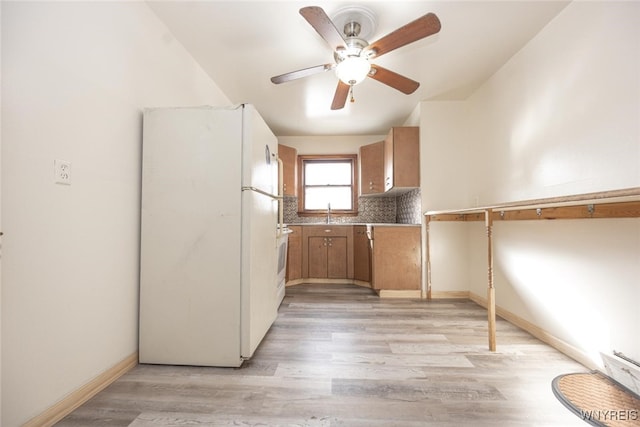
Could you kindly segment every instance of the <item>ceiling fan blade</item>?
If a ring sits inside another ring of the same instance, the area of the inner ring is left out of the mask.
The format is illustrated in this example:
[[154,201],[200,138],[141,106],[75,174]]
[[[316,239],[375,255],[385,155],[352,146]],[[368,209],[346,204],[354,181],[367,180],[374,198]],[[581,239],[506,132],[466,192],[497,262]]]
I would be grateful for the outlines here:
[[338,110],[344,108],[351,86],[339,80],[336,90],[332,104],[331,109],[334,110]]
[[371,78],[389,86],[406,94],[412,94],[420,85],[420,83],[382,67],[372,64],[370,73],[367,75]]
[[340,48],[346,49],[346,44],[342,36],[328,16],[326,14],[322,8],[315,6],[303,7],[299,12],[318,33],[329,45],[334,51]]
[[324,64],[295,71],[272,77],[271,80],[273,84],[278,84],[301,78],[327,71],[335,68],[335,64]]
[[434,13],[429,13],[392,32],[371,44],[364,49],[367,51],[371,51],[376,58],[393,50],[436,33],[440,31],[441,27],[440,21]]

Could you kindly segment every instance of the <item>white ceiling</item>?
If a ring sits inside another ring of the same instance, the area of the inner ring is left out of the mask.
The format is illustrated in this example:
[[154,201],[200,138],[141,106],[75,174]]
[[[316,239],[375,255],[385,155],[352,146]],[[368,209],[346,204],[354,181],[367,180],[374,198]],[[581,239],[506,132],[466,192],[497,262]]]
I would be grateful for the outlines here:
[[[277,136],[328,135],[384,135],[390,127],[401,125],[421,100],[461,100],[466,98],[503,65],[567,5],[569,1],[550,0],[516,1],[503,0],[495,1],[472,0],[468,1],[292,1],[162,1],[148,0],[149,5],[230,99],[234,103],[250,103],[255,105]],[[436,13],[442,24],[442,30],[437,34],[400,48],[376,59],[375,63],[420,82],[419,90],[410,95],[406,95],[369,78],[354,88],[355,103],[347,102],[344,109],[336,111],[330,109],[337,83],[334,71],[329,71],[278,85],[271,83],[270,77],[291,71],[333,62],[332,50],[299,13],[300,8],[312,5],[322,7],[330,18],[340,8],[351,5],[366,6],[377,16],[377,30],[367,41],[371,42],[429,12]]]

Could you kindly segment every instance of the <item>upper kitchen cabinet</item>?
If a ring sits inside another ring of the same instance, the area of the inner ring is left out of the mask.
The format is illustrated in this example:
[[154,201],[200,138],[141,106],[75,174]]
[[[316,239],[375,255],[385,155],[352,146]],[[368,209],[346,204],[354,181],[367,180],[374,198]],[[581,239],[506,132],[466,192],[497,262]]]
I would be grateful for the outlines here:
[[380,141],[369,145],[361,146],[359,159],[360,165],[360,196],[366,195],[379,194],[385,192],[384,179],[384,141]]
[[420,166],[419,143],[419,127],[393,127],[384,141],[384,173],[385,179],[384,188],[385,192],[395,192],[420,187]]
[[294,148],[280,144],[278,144],[278,155],[283,163],[283,188],[285,196],[297,196],[297,150]]

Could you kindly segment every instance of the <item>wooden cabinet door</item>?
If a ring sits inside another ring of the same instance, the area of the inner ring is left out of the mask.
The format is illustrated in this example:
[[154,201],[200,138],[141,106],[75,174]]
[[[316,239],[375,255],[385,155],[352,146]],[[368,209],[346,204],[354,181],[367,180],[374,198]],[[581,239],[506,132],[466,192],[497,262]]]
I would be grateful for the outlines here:
[[366,232],[366,226],[354,226],[354,279],[367,282],[370,282],[370,247]]
[[393,127],[384,142],[384,148],[385,192],[395,188],[414,188],[420,186],[420,162],[419,139],[419,127]]
[[337,278],[335,279],[346,278],[348,277],[347,268],[348,261],[347,254],[347,237],[343,236],[327,237],[327,278]]
[[284,195],[289,196],[297,196],[297,150],[294,148],[279,144],[278,147],[278,155],[283,163],[283,183]]
[[420,181],[419,127],[399,127],[393,129],[393,138],[394,142],[393,147],[393,186],[402,188],[411,187],[420,187]]
[[353,279],[353,226],[347,225],[306,225],[301,227],[302,231],[303,250],[302,257],[302,278]]
[[376,143],[371,144],[360,147],[360,195],[377,194],[384,192],[384,140]]
[[287,264],[286,281],[296,280],[302,278],[302,235],[301,226],[289,226],[292,232],[288,235],[288,253]]
[[383,144],[384,160],[384,191],[389,191],[394,185],[394,149],[393,128],[389,133]]
[[373,230],[372,287],[376,289],[395,290],[417,290],[421,288],[421,227],[394,227],[376,226]]
[[327,270],[328,254],[327,248],[328,242],[326,237],[310,236],[308,239],[308,277],[313,278],[327,278],[328,274]]

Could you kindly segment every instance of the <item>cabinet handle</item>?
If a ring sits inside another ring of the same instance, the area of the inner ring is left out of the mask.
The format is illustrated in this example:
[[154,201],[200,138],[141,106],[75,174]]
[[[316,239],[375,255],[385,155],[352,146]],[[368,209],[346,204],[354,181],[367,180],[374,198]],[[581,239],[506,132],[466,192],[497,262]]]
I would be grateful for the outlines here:
[[324,231],[325,233],[329,233],[333,231],[330,229],[325,229]]

